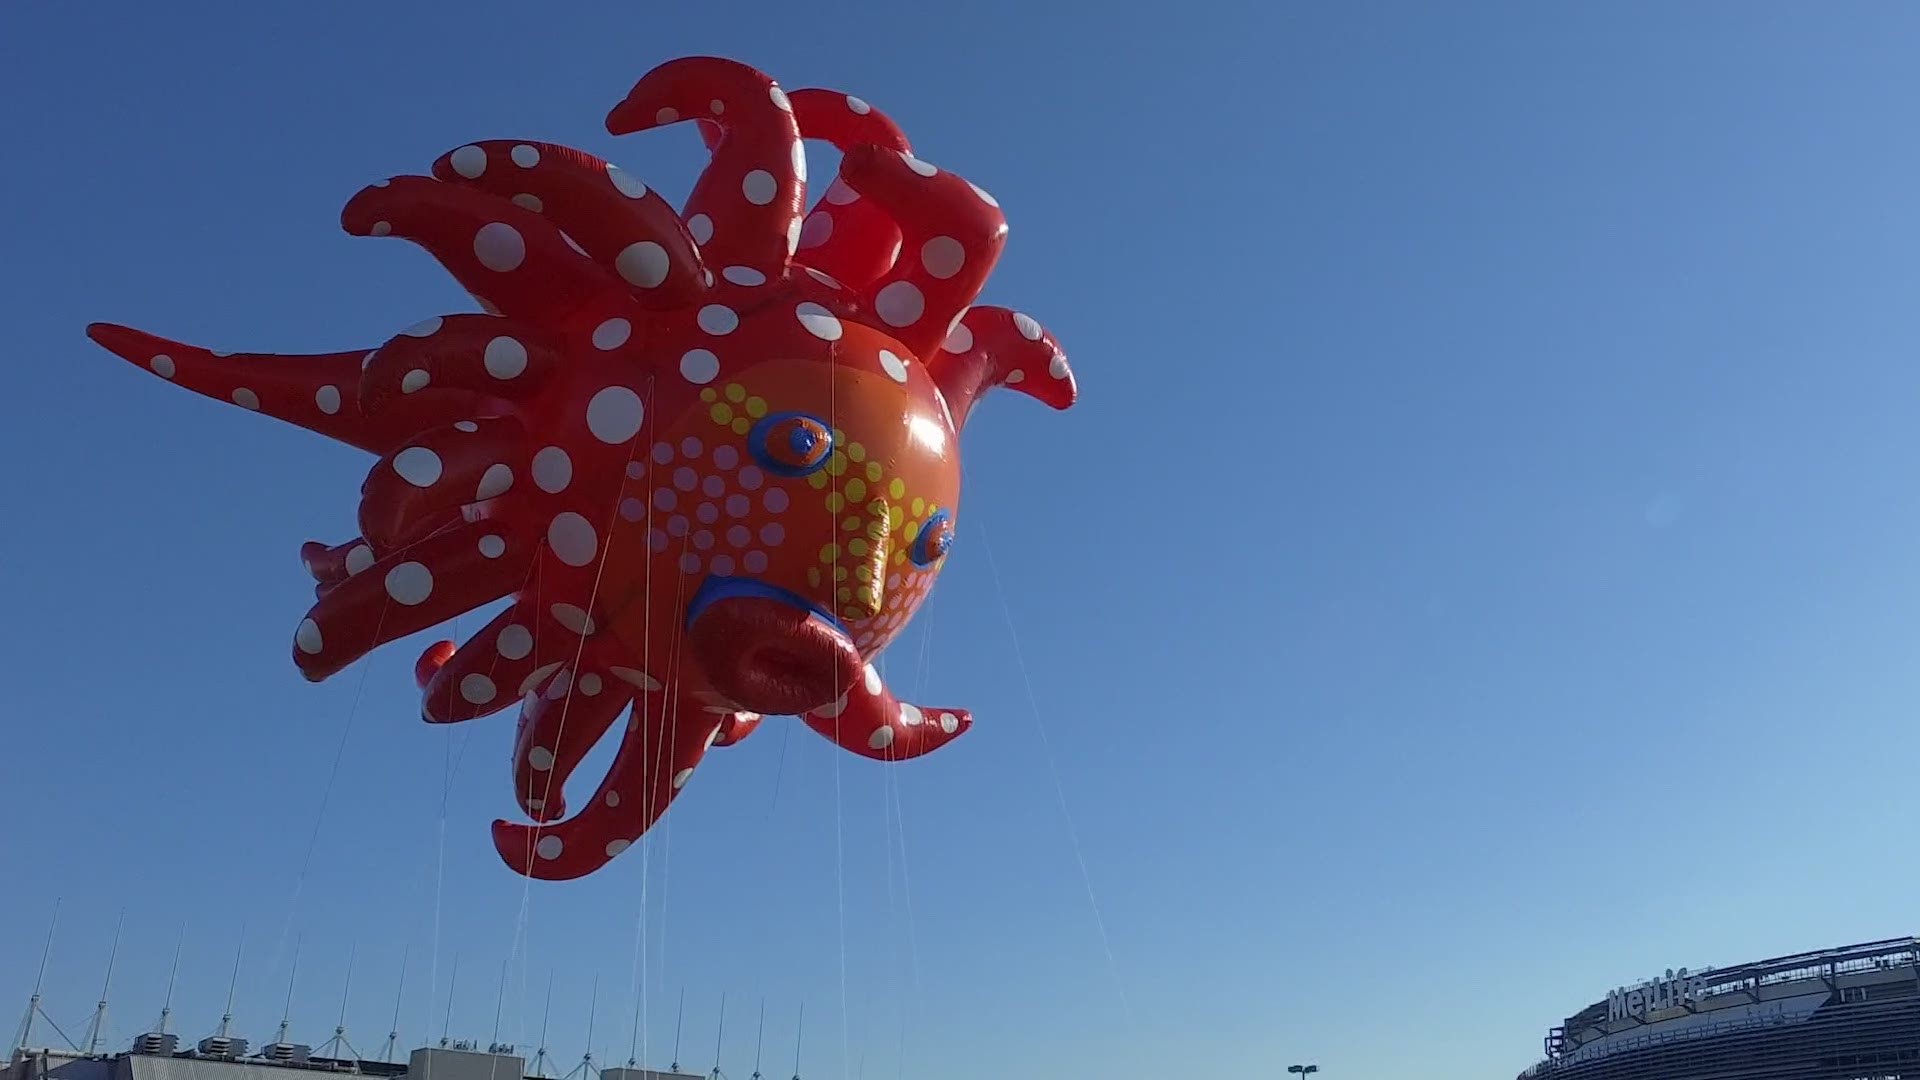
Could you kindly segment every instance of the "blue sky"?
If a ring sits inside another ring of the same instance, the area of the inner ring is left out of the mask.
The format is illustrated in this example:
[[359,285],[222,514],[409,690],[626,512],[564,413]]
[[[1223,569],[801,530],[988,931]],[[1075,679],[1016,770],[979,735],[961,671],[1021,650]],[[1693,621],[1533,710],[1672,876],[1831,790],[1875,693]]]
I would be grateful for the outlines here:
[[[456,956],[453,1034],[488,1039],[506,961],[502,1036],[533,1046],[553,971],[552,1045],[564,1069],[579,1060],[597,977],[596,1059],[624,1061],[643,986],[650,1062],[667,1062],[679,989],[688,993],[682,1064],[707,1070],[723,991],[728,1075],[751,1072],[757,1002],[768,1000],[768,1074],[785,1075],[803,1000],[808,1077],[1263,1075],[1312,1059],[1330,1076],[1508,1077],[1535,1059],[1544,1029],[1622,980],[1910,931],[1920,633],[1920,150],[1912,133],[1920,10],[1887,4],[1419,4],[915,5],[465,5],[174,5],[12,3],[0,15],[7,370],[1,646],[13,824],[0,832],[0,1001],[25,1002],[52,897],[66,897],[47,1003],[70,1034],[85,1024],[120,908],[128,920],[113,999],[116,1042],[157,1013],[176,932],[188,929],[176,1013],[189,1036],[215,1024],[240,923],[249,926],[238,1023],[259,1042],[277,1021],[297,938],[296,1034],[326,1038],[357,946],[348,1028],[363,1051],[385,1037],[402,948],[411,947],[401,1040],[439,1034]],[[301,540],[344,536],[367,460],[298,431],[172,390],[89,345],[82,326],[106,318],[222,348],[347,349],[468,302],[422,253],[340,234],[337,209],[360,186],[483,136],[578,144],[679,196],[701,160],[690,132],[610,139],[601,117],[652,64],[698,51],[738,56],[784,82],[857,92],[901,120],[923,154],[994,191],[1014,226],[987,300],[1034,312],[1067,344],[1084,394],[1070,414],[996,396],[969,425],[961,538],[940,589],[889,662],[894,682],[980,719],[961,744],[892,773],[777,725],[711,761],[649,846],[586,881],[527,889],[495,860],[485,825],[510,809],[505,716],[451,731],[418,724],[408,641],[315,688],[295,674],[286,644],[311,595],[296,558]]]

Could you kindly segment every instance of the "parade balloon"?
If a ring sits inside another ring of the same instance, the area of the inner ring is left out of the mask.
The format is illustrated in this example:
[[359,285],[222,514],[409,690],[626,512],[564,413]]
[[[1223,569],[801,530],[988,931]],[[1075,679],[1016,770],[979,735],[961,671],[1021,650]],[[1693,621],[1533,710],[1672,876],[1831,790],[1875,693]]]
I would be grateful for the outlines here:
[[[950,553],[960,495],[959,433],[982,392],[1006,385],[1059,409],[1074,403],[1075,381],[1057,341],[1027,314],[973,303],[1002,252],[1008,225],[985,190],[916,156],[898,126],[860,98],[819,89],[787,92],[759,70],[721,58],[670,61],[643,77],[605,122],[615,136],[694,121],[712,158],[680,211],[633,175],[581,151],[534,140],[477,141],[440,157],[427,175],[377,181],[347,202],[341,222],[351,235],[405,238],[429,251],[485,312],[432,316],[375,348],[316,355],[225,354],[102,323],[88,328],[95,342],[188,390],[286,421],[378,455],[361,489],[355,538],[302,549],[319,598],[293,631],[292,659],[308,680],[325,680],[379,646],[507,598],[512,603],[465,642],[432,645],[416,666],[428,722],[459,722],[521,704],[514,789],[532,824],[495,822],[494,843],[511,867],[540,879],[577,878],[604,865],[649,829],[687,783],[709,747],[739,742],[768,714],[793,715],[849,751],[889,762],[929,753],[969,728],[966,710],[908,704],[891,695],[872,664],[923,603]],[[568,808],[561,793],[581,759],[623,714],[629,717],[608,775],[584,805]],[[824,139],[843,153],[838,179],[809,213],[803,139]]]

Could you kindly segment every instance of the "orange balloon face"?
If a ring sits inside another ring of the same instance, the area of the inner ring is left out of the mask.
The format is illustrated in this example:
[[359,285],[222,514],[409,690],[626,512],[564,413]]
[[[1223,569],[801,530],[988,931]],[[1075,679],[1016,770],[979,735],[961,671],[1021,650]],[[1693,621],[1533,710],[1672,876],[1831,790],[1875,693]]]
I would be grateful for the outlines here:
[[[679,412],[656,429],[655,440],[635,469],[649,496],[643,506],[630,499],[620,516],[643,535],[648,558],[609,560],[609,595],[640,598],[651,580],[652,609],[672,609],[677,620],[704,590],[744,587],[793,600],[839,624],[865,657],[881,651],[908,622],[931,588],[951,543],[960,482],[957,437],[946,405],[922,366],[896,340],[850,321],[828,350],[803,342],[801,357],[779,356],[737,369],[701,388]],[[645,624],[629,615],[615,617],[615,630],[626,636]],[[662,588],[671,588],[679,603],[662,603]],[[672,625],[655,621],[655,632],[673,633]]]

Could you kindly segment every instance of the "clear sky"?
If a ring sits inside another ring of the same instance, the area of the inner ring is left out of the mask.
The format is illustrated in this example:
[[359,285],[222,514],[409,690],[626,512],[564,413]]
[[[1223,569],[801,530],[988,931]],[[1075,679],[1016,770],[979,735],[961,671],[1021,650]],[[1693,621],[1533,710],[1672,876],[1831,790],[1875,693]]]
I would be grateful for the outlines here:
[[[457,956],[452,1033],[487,1040],[507,963],[501,1037],[536,1044],[549,972],[561,1069],[579,1061],[597,977],[596,1059],[624,1061],[643,986],[649,1062],[666,1064],[683,986],[687,1067],[710,1068],[721,993],[729,994],[722,1069],[746,1077],[764,996],[770,1076],[789,1074],[795,1013],[804,1000],[807,1077],[1269,1076],[1302,1059],[1337,1077],[1509,1078],[1536,1058],[1545,1029],[1614,985],[1660,972],[1911,932],[1920,631],[1920,9],[1894,3],[1286,4],[563,4],[135,4],[118,0],[0,8],[0,182],[6,339],[0,644],[9,822],[0,829],[0,1002],[24,1004],[53,897],[66,897],[46,1000],[76,1038],[96,995],[116,914],[127,911],[111,1024],[116,1044],[150,1022],[184,921],[178,1025],[195,1038],[214,1026],[241,923],[248,927],[238,1024],[263,1042],[279,1017],[296,938],[295,1034],[325,1040],[357,945],[348,1034],[370,1053],[384,1040],[405,947],[402,1044],[441,1032]],[[311,596],[297,546],[346,536],[367,459],[296,430],[174,390],[90,345],[85,323],[115,319],[214,347],[313,350],[369,346],[424,316],[472,306],[421,252],[340,234],[337,209],[359,187],[479,137],[549,138],[607,156],[678,197],[701,161],[689,131],[608,138],[602,116],[656,62],[697,51],[738,56],[783,81],[857,92],[900,119],[923,154],[996,192],[1014,228],[987,300],[1034,312],[1069,348],[1084,396],[1066,415],[1011,394],[990,399],[966,433],[967,495],[950,569],[888,668],[920,700],[975,708],[977,728],[940,754],[889,772],[779,724],[712,758],[649,845],[588,880],[528,888],[496,861],[486,823],[511,811],[506,715],[453,731],[419,724],[408,640],[316,688],[296,675],[287,643]]]

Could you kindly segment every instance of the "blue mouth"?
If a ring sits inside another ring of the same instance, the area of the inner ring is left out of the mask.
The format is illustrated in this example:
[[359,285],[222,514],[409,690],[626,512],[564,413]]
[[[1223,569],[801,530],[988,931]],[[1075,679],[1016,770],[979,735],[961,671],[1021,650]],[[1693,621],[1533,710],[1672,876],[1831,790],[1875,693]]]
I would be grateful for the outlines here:
[[688,605],[683,626],[690,627],[707,608],[721,600],[746,597],[770,599],[817,616],[845,636],[852,637],[845,624],[829,610],[794,593],[753,578],[709,575],[703,582]]

